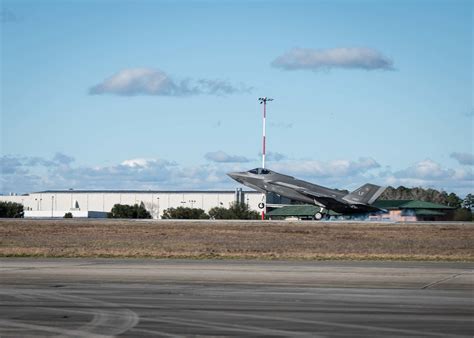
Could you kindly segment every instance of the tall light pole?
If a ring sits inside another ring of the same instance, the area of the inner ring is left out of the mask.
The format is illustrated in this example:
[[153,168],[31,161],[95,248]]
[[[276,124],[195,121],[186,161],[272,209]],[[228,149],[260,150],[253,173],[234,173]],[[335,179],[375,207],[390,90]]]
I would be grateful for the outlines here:
[[[263,104],[263,122],[262,153],[262,168],[265,168],[266,142],[266,106],[267,102],[272,101],[274,100],[272,98],[264,97],[259,97],[258,100],[260,104]],[[262,210],[261,219],[265,221],[266,205],[266,193],[263,193],[262,198],[263,204],[264,206]]]
[[157,197],[157,219],[160,219],[160,199],[161,198]]
[[152,192],[151,197],[151,213],[153,219],[154,213],[154,197]]
[[271,98],[263,97],[259,97],[258,100],[260,104],[263,104],[263,130],[262,149],[262,168],[265,168],[265,163],[266,145],[266,106],[267,102],[272,101],[274,100]]

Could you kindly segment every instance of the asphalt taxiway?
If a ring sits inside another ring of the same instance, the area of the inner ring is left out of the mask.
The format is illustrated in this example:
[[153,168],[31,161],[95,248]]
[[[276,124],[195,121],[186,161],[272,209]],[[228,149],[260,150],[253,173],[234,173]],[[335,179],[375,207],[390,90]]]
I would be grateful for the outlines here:
[[247,335],[270,336],[380,336],[403,337],[411,336],[470,337],[474,334],[473,263],[375,262],[236,261],[79,259],[45,259],[1,258],[0,263],[0,337],[47,336],[102,337],[107,336],[186,336],[194,335],[243,336]]

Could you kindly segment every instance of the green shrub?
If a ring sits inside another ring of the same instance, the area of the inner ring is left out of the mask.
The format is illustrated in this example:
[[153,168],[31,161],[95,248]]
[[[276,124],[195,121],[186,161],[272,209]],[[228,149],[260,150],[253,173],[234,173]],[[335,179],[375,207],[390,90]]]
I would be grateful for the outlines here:
[[233,202],[228,209],[223,207],[218,207],[212,208],[209,212],[209,216],[214,219],[245,219],[247,220],[258,219],[261,217],[257,211],[250,210],[247,204],[241,203]]
[[13,202],[6,202],[0,201],[0,218],[19,218],[23,217],[24,213],[24,209],[22,204]]
[[178,208],[171,208],[163,210],[163,214],[162,218],[165,219],[209,219],[209,215],[205,213],[206,212],[202,209],[198,208],[180,207],[176,207]]
[[110,213],[107,214],[108,218],[118,218],[141,219],[151,219],[152,217],[150,213],[146,209],[142,201],[139,206],[137,203],[132,206],[129,205],[115,204]]
[[71,212],[68,212],[64,214],[63,218],[73,218],[73,216]]

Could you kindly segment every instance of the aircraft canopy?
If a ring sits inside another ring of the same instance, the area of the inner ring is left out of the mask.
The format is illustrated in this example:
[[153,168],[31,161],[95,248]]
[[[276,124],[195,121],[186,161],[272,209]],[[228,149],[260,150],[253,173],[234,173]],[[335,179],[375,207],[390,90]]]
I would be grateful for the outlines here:
[[270,170],[269,170],[262,168],[256,168],[248,171],[249,173],[261,175],[261,174],[265,175],[266,174],[270,174]]

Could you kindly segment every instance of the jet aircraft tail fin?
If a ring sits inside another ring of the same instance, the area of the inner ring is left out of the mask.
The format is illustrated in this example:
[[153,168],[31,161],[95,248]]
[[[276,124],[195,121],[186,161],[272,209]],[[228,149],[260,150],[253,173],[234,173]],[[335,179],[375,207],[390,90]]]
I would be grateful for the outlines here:
[[343,197],[343,199],[351,203],[362,204],[372,204],[383,192],[387,188],[371,184],[366,184]]

